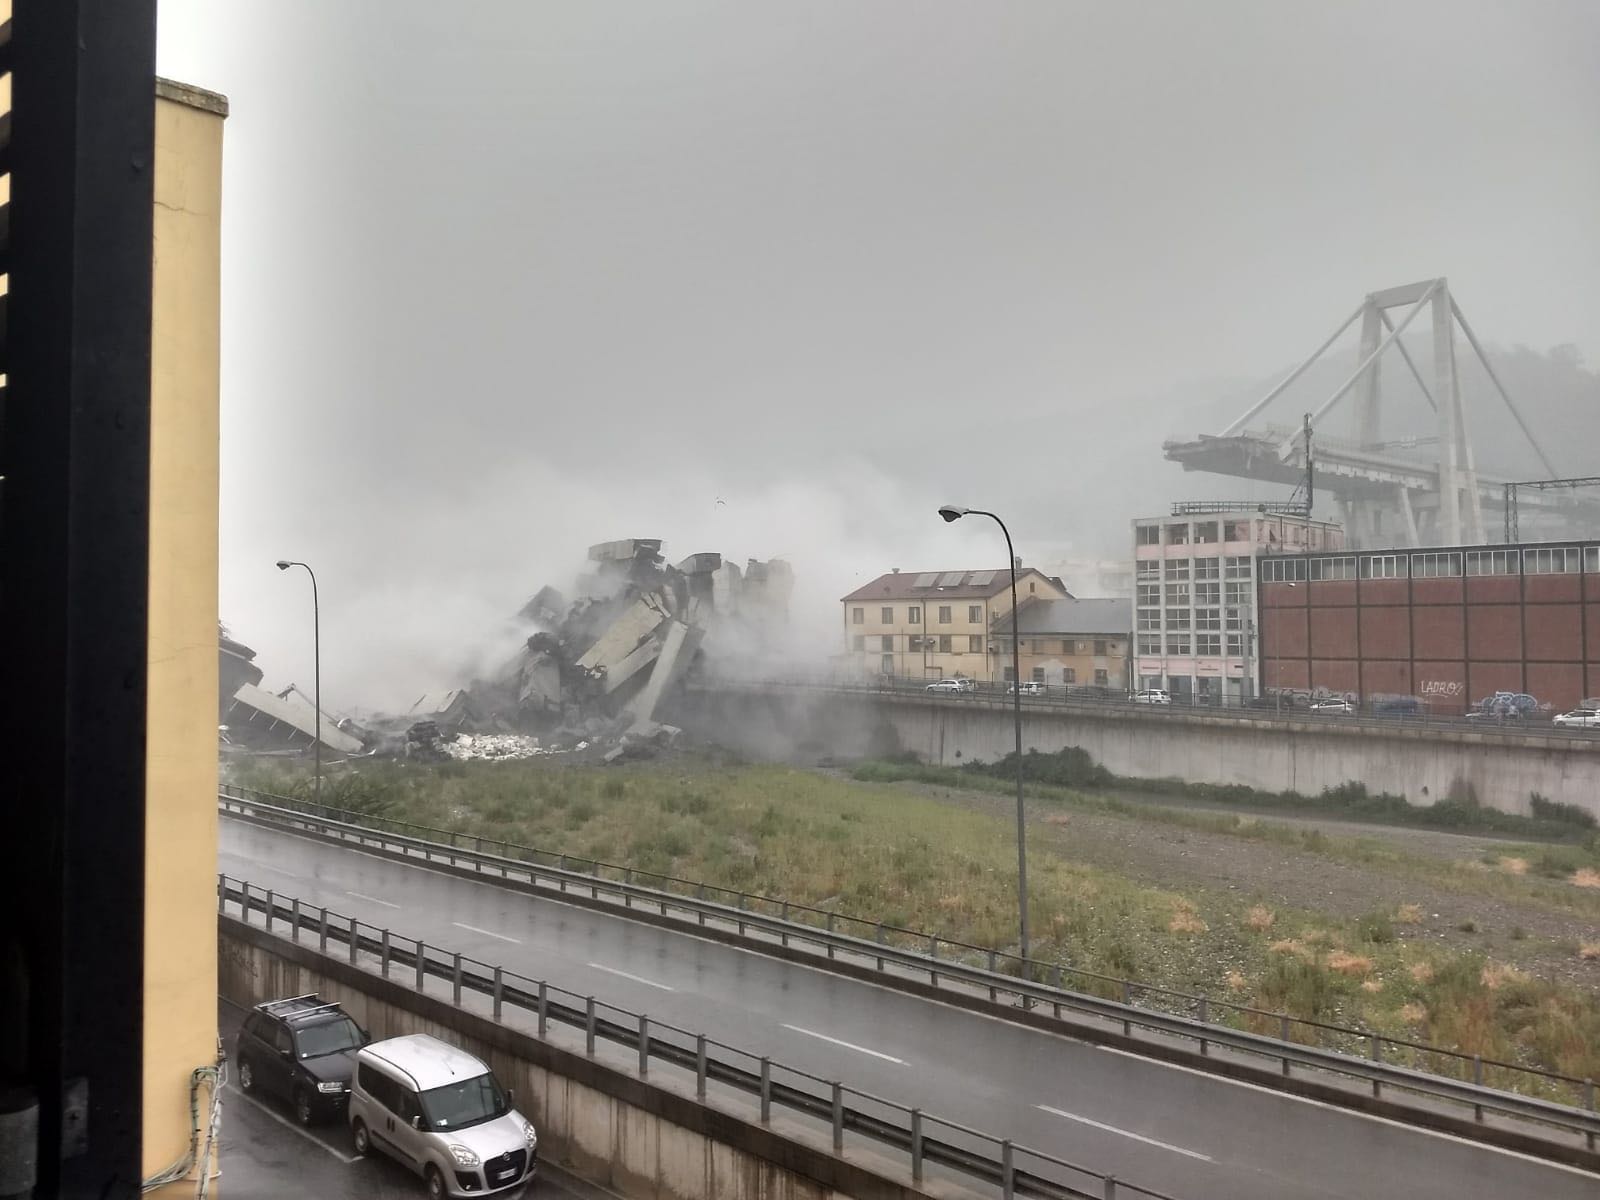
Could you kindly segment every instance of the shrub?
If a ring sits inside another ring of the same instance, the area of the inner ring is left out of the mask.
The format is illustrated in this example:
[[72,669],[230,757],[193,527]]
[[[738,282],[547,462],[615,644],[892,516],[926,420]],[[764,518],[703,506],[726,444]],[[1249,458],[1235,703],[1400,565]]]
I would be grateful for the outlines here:
[[600,788],[600,794],[603,799],[615,801],[623,799],[626,793],[626,786],[623,780],[615,777],[604,779]]
[[1386,944],[1397,940],[1393,920],[1386,912],[1373,912],[1358,918],[1356,925],[1357,936],[1363,941],[1376,944]]
[[1582,807],[1568,803],[1552,801],[1535,791],[1530,794],[1530,811],[1535,818],[1552,822],[1571,825],[1579,828],[1594,829],[1600,824],[1595,816]]
[[[1114,782],[1114,776],[1105,768],[1096,763],[1087,752],[1078,747],[1067,747],[1047,755],[1032,748],[1023,754],[1021,772],[1024,781],[1073,788],[1092,788],[1106,786]],[[966,772],[1008,779],[1015,779],[1019,769],[1014,751],[991,765],[975,759],[960,768]]]

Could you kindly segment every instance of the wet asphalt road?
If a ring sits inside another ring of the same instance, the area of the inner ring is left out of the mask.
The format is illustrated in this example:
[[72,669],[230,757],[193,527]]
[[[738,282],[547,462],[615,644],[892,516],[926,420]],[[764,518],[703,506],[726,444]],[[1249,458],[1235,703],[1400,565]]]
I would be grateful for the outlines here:
[[1600,1188],[1594,1176],[1085,1044],[702,939],[428,870],[225,818],[221,826],[219,871],[274,891],[604,1001],[855,1087],[1188,1200],[1297,1200],[1392,1195],[1425,1200],[1539,1196],[1545,1200],[1592,1200]]

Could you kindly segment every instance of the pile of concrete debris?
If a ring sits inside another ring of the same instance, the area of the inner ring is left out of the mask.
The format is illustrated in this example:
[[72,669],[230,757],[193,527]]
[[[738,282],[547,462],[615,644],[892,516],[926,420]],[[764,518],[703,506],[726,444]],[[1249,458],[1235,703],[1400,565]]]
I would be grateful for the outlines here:
[[[522,646],[496,671],[457,690],[422,697],[407,715],[412,722],[435,727],[440,735],[489,733],[538,735],[537,753],[595,748],[606,761],[649,756],[674,743],[680,731],[655,719],[663,700],[707,654],[744,655],[775,644],[786,625],[794,577],[786,561],[749,561],[743,570],[715,553],[697,553],[672,566],[665,561],[659,539],[625,539],[592,546],[572,600],[548,585],[534,594],[517,616],[530,632]],[[427,754],[436,737],[416,738],[414,724],[407,745]],[[440,742],[441,752],[452,757],[489,757],[455,752]]]
[[305,753],[319,729],[324,748],[350,758],[373,754],[436,761],[475,759],[518,760],[553,754],[577,754],[608,762],[652,756],[674,743],[681,731],[656,719],[665,699],[708,655],[747,662],[777,650],[787,628],[793,577],[787,562],[749,560],[743,569],[715,553],[696,553],[674,565],[665,562],[660,539],[626,539],[593,545],[571,600],[552,587],[542,587],[515,618],[526,639],[498,669],[457,689],[422,695],[407,712],[357,721],[323,714],[319,724],[315,706],[292,685],[279,694],[262,691],[253,651],[219,631],[222,657],[221,736],[225,746],[251,752]]

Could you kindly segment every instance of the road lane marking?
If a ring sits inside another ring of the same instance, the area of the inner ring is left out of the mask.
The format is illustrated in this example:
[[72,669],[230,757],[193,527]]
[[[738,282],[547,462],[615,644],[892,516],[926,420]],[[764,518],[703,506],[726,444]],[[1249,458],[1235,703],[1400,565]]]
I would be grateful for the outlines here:
[[239,1096],[248,1101],[259,1112],[295,1133],[305,1138],[335,1158],[347,1164],[358,1162],[359,1156],[347,1155],[336,1150],[311,1132],[268,1107],[264,1102],[245,1092],[225,1085],[224,1090],[236,1091]]
[[665,991],[671,992],[676,991],[674,987],[650,980],[634,974],[590,961],[587,965],[592,968],[628,979],[632,981]]
[[514,944],[522,944],[520,940],[500,933],[460,922],[452,922],[453,926],[472,932]]
[[1456,1143],[1473,1150],[1485,1151],[1592,1180],[1593,1174],[1586,1169],[1454,1134],[1439,1131],[1393,1119],[1374,1115],[1338,1105],[1172,1063],[1163,1062],[1138,1054],[1111,1047],[1082,1043],[1087,1047],[1135,1060],[1146,1065],[1185,1073],[1210,1083],[1219,1083],[1259,1093],[1279,1101],[1286,1101],[1326,1110],[1336,1118],[1343,1117],[1355,1122],[1366,1122],[1388,1126],[1407,1134],[1423,1136]]
[[360,892],[347,890],[346,894],[352,897],[389,908],[396,909],[400,908],[400,905],[377,898]]
[[858,1045],[790,1024],[783,1024],[784,1028],[794,1032],[808,1036],[900,1065],[905,1065],[905,1060]]
[[1047,1105],[1039,1104],[1036,1108],[1057,1116],[1167,1150],[1176,1153],[1207,1162],[1214,1162],[1211,1156],[1168,1143],[1072,1113]]

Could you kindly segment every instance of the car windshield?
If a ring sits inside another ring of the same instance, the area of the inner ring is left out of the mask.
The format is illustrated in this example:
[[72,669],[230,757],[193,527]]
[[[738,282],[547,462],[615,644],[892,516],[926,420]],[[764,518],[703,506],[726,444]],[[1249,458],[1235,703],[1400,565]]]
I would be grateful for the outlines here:
[[507,1100],[492,1074],[485,1074],[420,1093],[424,1119],[428,1128],[439,1131],[458,1130],[503,1116],[510,1110]]
[[350,1018],[341,1016],[337,1019],[320,1022],[300,1027],[295,1034],[297,1055],[301,1060],[358,1048],[365,1043],[361,1030]]

